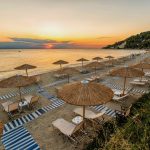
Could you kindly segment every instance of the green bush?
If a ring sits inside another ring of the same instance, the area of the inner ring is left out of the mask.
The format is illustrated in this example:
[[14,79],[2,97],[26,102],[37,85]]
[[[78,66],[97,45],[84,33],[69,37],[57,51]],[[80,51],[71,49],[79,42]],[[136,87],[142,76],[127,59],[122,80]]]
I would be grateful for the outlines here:
[[130,115],[127,119],[127,121],[122,127],[118,127],[116,123],[108,122],[103,125],[103,128],[98,131],[96,139],[95,137],[92,142],[87,145],[86,150],[133,150],[149,150],[150,148],[150,93],[147,94],[143,95],[133,106],[131,110],[131,114]]

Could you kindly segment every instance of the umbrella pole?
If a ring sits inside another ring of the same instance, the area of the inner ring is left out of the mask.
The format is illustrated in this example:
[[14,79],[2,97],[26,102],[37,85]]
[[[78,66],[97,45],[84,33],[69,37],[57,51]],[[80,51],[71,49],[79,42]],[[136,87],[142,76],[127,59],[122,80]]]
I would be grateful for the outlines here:
[[60,70],[62,70],[62,65],[60,63]]
[[22,103],[21,92],[21,87],[19,87],[19,92],[20,100]]
[[96,75],[96,66],[95,68],[95,77]]
[[26,74],[28,77],[28,72],[26,68]]
[[68,84],[70,81],[70,79],[69,81],[70,77],[68,73]]
[[124,95],[126,82],[126,76],[124,79],[124,84],[123,91],[123,95]]
[[83,130],[85,127],[85,122],[84,124],[85,116],[85,106],[83,106]]
[[82,62],[82,71],[83,69],[83,60]]
[[[141,80],[142,83],[142,75],[140,80]],[[142,67],[142,71],[143,73],[143,69]]]

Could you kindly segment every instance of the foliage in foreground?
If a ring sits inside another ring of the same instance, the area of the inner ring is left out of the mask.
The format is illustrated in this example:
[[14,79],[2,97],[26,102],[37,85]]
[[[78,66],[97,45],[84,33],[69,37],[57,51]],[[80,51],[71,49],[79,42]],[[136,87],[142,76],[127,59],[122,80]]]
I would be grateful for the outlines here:
[[104,130],[99,131],[98,136],[88,145],[86,149],[89,150],[136,150],[149,150],[150,148],[150,93],[142,96],[133,106],[131,110],[131,114],[130,115],[127,119],[127,121],[123,126],[119,127],[116,125],[116,121],[113,125],[113,123],[109,123],[109,129],[108,127],[108,123],[106,124],[104,124]]

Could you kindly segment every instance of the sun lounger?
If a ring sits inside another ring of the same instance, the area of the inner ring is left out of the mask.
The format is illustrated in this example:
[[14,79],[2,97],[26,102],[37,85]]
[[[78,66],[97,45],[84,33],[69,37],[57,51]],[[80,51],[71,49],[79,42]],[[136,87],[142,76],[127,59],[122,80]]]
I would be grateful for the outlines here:
[[[121,96],[123,92],[122,90],[114,89],[111,90],[115,93],[113,94],[119,97],[121,97]],[[125,96],[127,93],[127,91],[124,91]]]
[[[124,116],[126,117],[129,116],[131,110],[132,104],[126,109],[122,107],[120,112],[120,110],[115,110],[116,113]],[[118,113],[118,112],[119,112],[120,113]]]
[[89,73],[89,71],[85,69],[79,69],[79,72],[83,74],[85,74]]
[[94,79],[92,78],[86,78],[84,79],[90,82],[94,81]]
[[150,77],[150,72],[146,72],[145,75],[146,77]]
[[147,83],[149,81],[146,79],[135,79],[132,81],[137,82],[143,82]]
[[84,79],[91,82],[94,81],[98,80],[102,77],[99,76],[92,76],[88,78],[86,78]]
[[137,82],[133,81],[131,82],[130,83],[130,84],[135,85],[137,85],[142,86],[146,84],[145,82],[139,82],[135,81]]
[[125,94],[127,95],[121,96],[114,95],[113,99],[114,101],[118,101],[118,102],[128,97],[129,95],[130,94]]
[[[85,113],[85,118],[91,120],[95,120],[100,118],[100,116],[103,120],[103,116],[105,112],[105,111],[98,113],[97,114],[90,110],[87,110],[86,108]],[[75,108],[74,111],[75,113],[81,116],[83,116],[83,108]]]
[[57,78],[64,78],[68,76],[67,74],[54,74],[54,77]]
[[39,96],[36,96],[28,95],[24,97],[25,101],[27,101],[29,107],[32,107],[34,105],[32,104],[38,103],[39,99]]
[[75,141],[77,140],[76,136],[74,136],[82,127],[83,122],[79,123],[81,124],[76,125],[63,119],[64,118],[58,118],[58,119],[52,122],[52,125],[56,128],[62,133],[72,140]]
[[12,112],[17,111],[19,111],[19,102],[13,102],[9,101],[1,104],[3,108],[3,110],[7,112],[10,117],[12,116]]

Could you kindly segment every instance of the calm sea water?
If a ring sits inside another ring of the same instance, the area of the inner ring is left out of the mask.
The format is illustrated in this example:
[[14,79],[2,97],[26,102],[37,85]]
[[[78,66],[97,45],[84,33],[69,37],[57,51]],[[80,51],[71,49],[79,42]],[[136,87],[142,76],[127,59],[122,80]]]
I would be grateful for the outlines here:
[[18,71],[13,69],[18,66],[26,63],[31,64],[37,66],[37,68],[29,71],[30,75],[36,74],[49,71],[50,70],[57,69],[59,66],[51,64],[55,61],[62,59],[69,62],[71,64],[75,64],[79,62],[76,62],[76,60],[82,57],[86,58],[87,59],[92,60],[93,57],[99,56],[104,58],[105,56],[110,55],[114,56],[116,58],[129,55],[135,53],[140,53],[143,51],[135,50],[112,50],[92,49],[79,49],[75,50],[71,49],[50,49],[44,50],[46,49],[35,50],[31,49],[33,50],[21,50],[21,52],[20,52],[17,50],[0,50],[0,78],[5,78],[12,75],[19,74],[24,74],[24,71]]

